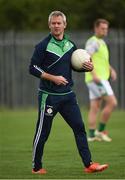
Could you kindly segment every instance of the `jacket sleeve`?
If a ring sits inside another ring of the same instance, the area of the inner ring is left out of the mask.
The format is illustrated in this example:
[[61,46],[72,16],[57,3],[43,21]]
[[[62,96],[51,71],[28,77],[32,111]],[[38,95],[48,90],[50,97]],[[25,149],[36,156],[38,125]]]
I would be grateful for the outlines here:
[[41,74],[45,71],[42,69],[42,65],[44,60],[45,52],[44,48],[40,45],[38,47],[38,44],[35,48],[35,49],[31,58],[31,61],[29,67],[29,73],[39,78],[40,78]]
[[73,71],[78,72],[89,72],[83,68],[79,70],[77,70],[72,66]]

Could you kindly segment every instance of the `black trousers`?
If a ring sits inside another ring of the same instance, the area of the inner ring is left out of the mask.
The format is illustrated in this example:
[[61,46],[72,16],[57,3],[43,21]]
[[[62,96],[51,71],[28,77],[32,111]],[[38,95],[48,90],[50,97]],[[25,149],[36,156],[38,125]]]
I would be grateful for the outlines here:
[[81,157],[84,165],[85,167],[89,166],[89,165],[91,161],[91,154],[88,145],[85,128],[82,119],[79,107],[76,100],[75,94],[72,92],[68,94],[64,95],[52,95],[44,93],[40,91],[38,96],[39,108],[38,119],[36,127],[36,132],[34,137],[33,146],[33,166],[34,170],[38,170],[43,167],[42,166],[42,160],[44,147],[45,143],[47,140],[51,130],[52,122],[54,117],[57,113],[58,112],[61,114],[64,119],[72,129],[74,134],[78,150]]

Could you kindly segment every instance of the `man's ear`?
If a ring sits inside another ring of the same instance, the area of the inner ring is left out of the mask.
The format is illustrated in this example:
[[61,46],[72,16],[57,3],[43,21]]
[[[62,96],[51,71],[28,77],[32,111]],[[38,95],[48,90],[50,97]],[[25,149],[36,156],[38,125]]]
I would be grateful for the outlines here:
[[65,29],[67,27],[67,23],[65,21],[64,26]]
[[48,21],[48,26],[50,30],[50,23]]

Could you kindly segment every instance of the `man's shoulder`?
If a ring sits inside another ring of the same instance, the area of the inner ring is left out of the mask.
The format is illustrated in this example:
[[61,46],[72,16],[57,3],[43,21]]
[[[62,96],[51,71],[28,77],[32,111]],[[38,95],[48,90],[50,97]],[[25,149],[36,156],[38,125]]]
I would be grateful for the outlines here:
[[96,39],[96,36],[91,36],[86,42],[86,46],[92,46],[96,47],[100,45],[99,44],[97,37]]
[[76,46],[75,42],[73,42],[73,41],[69,39],[69,41],[72,45],[73,44],[74,48],[77,49],[77,44]]
[[38,49],[41,48],[39,49],[46,47],[49,42],[51,38],[51,35],[50,34],[47,36],[38,43],[37,43],[35,47]]
[[87,40],[87,42],[91,43],[96,42],[98,41],[97,37],[93,35],[94,36],[89,37]]
[[91,55],[98,51],[100,45],[99,44],[98,40],[97,40],[96,36],[91,36],[87,41],[85,45],[85,48]]

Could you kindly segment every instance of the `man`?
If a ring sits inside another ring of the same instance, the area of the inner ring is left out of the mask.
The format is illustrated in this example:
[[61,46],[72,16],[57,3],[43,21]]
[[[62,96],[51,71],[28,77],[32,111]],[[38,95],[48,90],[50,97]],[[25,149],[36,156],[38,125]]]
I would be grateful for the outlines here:
[[[33,143],[33,165],[32,174],[45,174],[48,172],[43,167],[43,161],[42,163],[43,155],[43,151],[45,143],[47,140],[50,133],[51,128],[53,119],[55,115],[59,112],[70,127],[72,128],[75,138],[79,153],[82,159],[83,163],[85,167],[85,172],[90,172],[101,171],[107,168],[108,166],[107,164],[101,165],[97,163],[92,163],[91,156],[87,141],[85,129],[80,112],[76,99],[74,92],[72,90],[73,81],[72,80],[72,76],[71,57],[72,53],[76,48],[73,42],[70,41],[64,33],[66,26],[66,16],[62,12],[58,11],[53,11],[49,16],[48,20],[48,24],[50,29],[50,34],[42,41],[36,45],[33,55],[31,59],[31,63],[29,69],[31,74],[39,78],[40,78],[40,83],[38,100],[39,104],[39,113],[37,125]],[[83,71],[91,71],[93,68],[92,62],[88,62],[83,65]]]
[[[111,77],[113,81],[116,80],[117,75],[116,74],[115,70],[111,66],[109,63],[109,54],[107,46],[103,39],[107,34],[108,32],[109,23],[107,20],[103,19],[97,19],[94,24],[94,30],[95,34],[90,38],[88,40],[86,44],[86,49],[91,56],[94,67],[93,71],[85,73],[85,81],[86,81],[89,92],[90,104],[90,108],[88,118],[89,130],[89,134],[88,141],[99,141],[103,140],[104,141],[109,142],[112,140],[108,135],[105,130],[107,123],[114,108],[117,104],[117,101],[110,84],[108,80]],[[97,116],[101,108],[101,103],[104,102],[103,105],[104,105],[101,114],[98,130],[96,130],[96,124]]]

